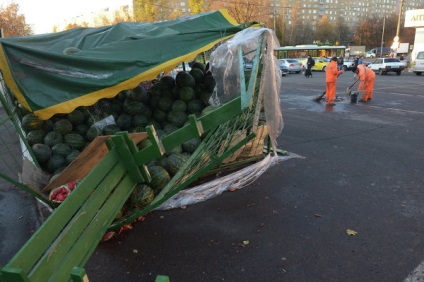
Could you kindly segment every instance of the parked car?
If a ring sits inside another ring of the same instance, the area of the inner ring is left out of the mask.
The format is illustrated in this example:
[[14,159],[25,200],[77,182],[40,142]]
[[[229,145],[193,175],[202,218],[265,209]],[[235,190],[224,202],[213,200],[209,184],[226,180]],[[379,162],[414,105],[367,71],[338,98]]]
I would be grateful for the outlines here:
[[284,64],[280,64],[280,68],[282,76],[287,76],[285,75],[289,74],[289,68]]
[[368,65],[369,68],[375,72],[379,73],[381,75],[387,74],[389,72],[394,72],[398,75],[401,75],[401,72],[405,69],[405,65],[398,59],[396,58],[378,58],[372,63]]
[[418,52],[414,62],[413,71],[416,75],[421,75],[424,71],[424,51],[419,51],[421,52]]
[[299,74],[302,70],[302,65],[298,60],[294,59],[279,59],[280,62],[288,67],[289,71],[289,73],[292,72]]
[[352,68],[355,64],[355,59],[354,57],[350,57],[348,58],[344,58],[343,69],[344,70],[351,70]]
[[375,58],[376,56],[376,54],[374,52],[370,51],[369,51],[365,53],[365,57],[368,58]]
[[[317,71],[325,71],[326,66],[330,63],[330,59],[328,58],[323,57],[321,58],[317,57],[313,57],[315,64],[312,68],[312,70]],[[305,70],[306,69],[306,65],[307,59],[302,59],[301,61],[303,69]]]

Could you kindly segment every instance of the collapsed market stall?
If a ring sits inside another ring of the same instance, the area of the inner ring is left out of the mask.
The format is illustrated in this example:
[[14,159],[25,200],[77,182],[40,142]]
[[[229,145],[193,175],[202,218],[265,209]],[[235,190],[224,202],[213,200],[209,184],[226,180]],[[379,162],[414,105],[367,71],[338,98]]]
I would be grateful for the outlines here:
[[[17,181],[15,170],[9,174],[1,172],[0,176],[34,195],[42,202],[54,208],[62,201],[51,217],[66,209],[75,198],[89,198],[91,194],[85,194],[94,180],[100,187],[112,177],[101,170],[109,158],[116,159],[123,171],[112,190],[127,180],[130,194],[122,196],[125,201],[116,209],[107,214],[102,235],[108,230],[115,234],[139,217],[156,208],[168,208],[196,202],[222,191],[222,187],[233,188],[242,187],[260,175],[273,161],[277,151],[276,140],[283,126],[279,102],[281,76],[273,51],[278,43],[273,32],[255,23],[238,24],[224,11],[217,11],[159,23],[123,23],[108,27],[75,29],[55,34],[2,39],[0,47],[1,74],[4,79],[2,101],[8,116],[3,120],[2,125],[13,123],[22,143],[22,154],[16,157],[23,159],[21,181]],[[211,186],[189,187],[205,175],[242,167],[230,178],[224,178]],[[200,54],[213,48],[207,70],[206,61],[193,63],[191,71],[183,71],[173,76],[166,74],[180,63],[192,61]],[[252,70],[245,70],[243,66],[244,58],[254,61]],[[194,189],[185,196],[178,193],[187,188]],[[70,218],[70,223],[79,220],[77,216]],[[81,209],[75,215],[86,214]],[[96,237],[94,246],[101,239]]]

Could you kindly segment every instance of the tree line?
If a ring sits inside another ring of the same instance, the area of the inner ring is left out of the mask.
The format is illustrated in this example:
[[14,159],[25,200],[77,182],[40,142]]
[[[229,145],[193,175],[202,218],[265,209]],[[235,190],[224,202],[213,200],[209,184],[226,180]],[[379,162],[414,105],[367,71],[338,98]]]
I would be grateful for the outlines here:
[[[127,11],[116,11],[112,17],[100,16],[94,20],[94,26],[102,26],[131,21],[146,22],[151,22],[174,19],[191,14],[195,14],[206,11],[222,9],[227,9],[229,14],[240,23],[255,21],[263,23],[265,27],[273,28],[282,46],[290,45],[309,44],[316,42],[326,43],[332,45],[364,45],[368,48],[379,47],[383,39],[384,47],[390,47],[396,34],[398,15],[394,13],[387,15],[384,21],[383,16],[374,14],[361,19],[355,27],[348,27],[341,16],[334,24],[325,16],[314,22],[304,21],[298,12],[298,3],[294,4],[289,15],[277,14],[272,5],[274,0],[258,0],[254,1],[242,0],[226,0],[222,1],[204,0],[189,0],[186,7],[182,6],[180,1],[171,2],[167,0],[134,0],[133,5],[133,13],[131,14]],[[33,35],[32,27],[26,23],[24,14],[19,14],[19,5],[13,2],[6,6],[0,6],[0,26],[3,30],[4,37]],[[414,44],[415,28],[405,28],[400,26],[400,42]],[[90,23],[69,23],[65,29],[69,29],[77,27],[89,27]],[[52,32],[59,31],[57,26],[52,26]],[[290,25],[287,21],[285,17],[290,17]],[[382,39],[383,23],[385,32]]]

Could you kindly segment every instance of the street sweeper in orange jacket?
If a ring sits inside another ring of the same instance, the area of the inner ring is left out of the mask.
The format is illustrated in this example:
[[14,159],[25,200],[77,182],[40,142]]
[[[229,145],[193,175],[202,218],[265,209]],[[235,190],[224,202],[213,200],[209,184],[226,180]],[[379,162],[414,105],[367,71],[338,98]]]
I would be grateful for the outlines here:
[[338,70],[337,59],[337,57],[333,57],[328,65],[327,65],[325,70],[326,74],[326,102],[328,106],[334,106],[334,100],[336,96],[336,84],[338,77],[342,72],[343,74],[343,70]]
[[360,83],[358,87],[358,91],[363,93],[362,94],[362,99],[359,100],[359,102],[367,102],[367,101],[372,99],[373,93],[373,89],[376,75],[375,75],[374,71],[369,68],[364,64],[361,64],[354,68],[353,71],[357,76]]

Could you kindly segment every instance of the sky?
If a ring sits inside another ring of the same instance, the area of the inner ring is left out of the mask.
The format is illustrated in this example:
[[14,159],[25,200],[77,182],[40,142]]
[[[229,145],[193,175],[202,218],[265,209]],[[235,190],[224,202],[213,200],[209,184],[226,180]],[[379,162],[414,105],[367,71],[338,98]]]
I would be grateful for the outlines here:
[[99,11],[101,9],[109,7],[112,8],[117,8],[124,5],[132,5],[132,0],[70,0],[66,1],[60,0],[0,0],[0,6],[6,6],[13,2],[19,4],[19,13],[24,14],[26,19],[26,23],[31,25],[35,34],[50,33],[54,25],[72,17]]

